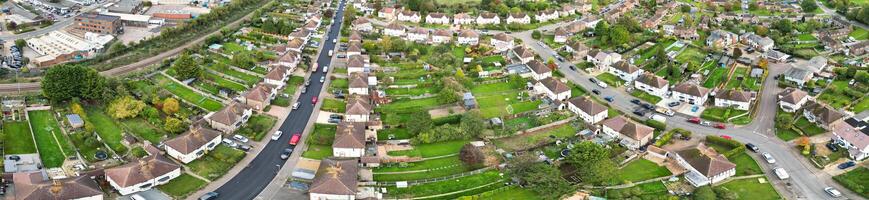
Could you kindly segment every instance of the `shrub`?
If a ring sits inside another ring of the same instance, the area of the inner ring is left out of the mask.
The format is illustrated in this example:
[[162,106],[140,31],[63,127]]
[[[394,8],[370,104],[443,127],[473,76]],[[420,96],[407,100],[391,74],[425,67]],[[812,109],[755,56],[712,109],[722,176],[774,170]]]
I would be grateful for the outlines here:
[[725,152],[720,152],[723,156],[727,157],[731,157],[742,153],[745,152],[746,149],[743,144],[737,141],[723,138],[724,137],[710,135],[706,137],[706,142],[720,145],[724,145],[733,148],[729,151]]
[[479,149],[470,144],[465,144],[462,148],[460,152],[460,158],[464,163],[470,165],[468,166],[478,167],[483,165],[485,161],[485,154]]
[[645,121],[645,124],[656,129],[661,130],[665,130],[666,128],[666,124],[662,122],[650,119]]

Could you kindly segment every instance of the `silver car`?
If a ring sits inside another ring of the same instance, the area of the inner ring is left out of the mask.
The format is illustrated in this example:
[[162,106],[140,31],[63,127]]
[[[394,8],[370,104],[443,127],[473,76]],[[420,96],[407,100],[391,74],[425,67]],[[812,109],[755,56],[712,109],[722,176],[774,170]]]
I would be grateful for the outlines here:
[[774,164],[776,162],[772,155],[767,152],[763,152],[761,155],[763,156],[766,161],[770,164]]

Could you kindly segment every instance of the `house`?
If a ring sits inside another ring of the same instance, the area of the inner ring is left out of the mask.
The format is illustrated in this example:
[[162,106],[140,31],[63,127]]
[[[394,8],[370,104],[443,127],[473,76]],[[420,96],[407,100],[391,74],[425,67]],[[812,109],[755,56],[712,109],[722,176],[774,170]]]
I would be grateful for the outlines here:
[[541,23],[544,22],[548,22],[546,21],[557,19],[559,16],[559,14],[557,10],[551,9],[546,9],[548,10],[539,11],[535,17],[536,20]]
[[684,177],[688,180],[689,183],[696,187],[717,183],[722,181],[727,178],[735,175],[736,164],[732,163],[725,157],[717,153],[714,149],[707,147],[703,144],[700,144],[695,147],[683,150],[670,154],[673,159],[676,160],[677,164],[688,170]]
[[247,121],[252,114],[252,109],[243,104],[233,102],[222,109],[216,112],[209,113],[204,117],[206,121],[210,124],[211,128],[221,131],[225,133],[231,133],[233,132]]
[[594,64],[598,70],[602,70],[619,61],[622,59],[620,54],[613,52],[606,52],[595,49],[589,51],[586,57],[586,61]]
[[653,136],[654,128],[631,121],[623,116],[619,116],[605,120],[601,124],[601,128],[602,132],[613,137],[621,138],[621,144],[629,149],[635,150],[650,142]]
[[433,24],[449,24],[449,19],[444,13],[440,13],[436,12],[434,13],[429,13],[426,17],[426,23]]
[[632,65],[625,61],[619,61],[607,68],[608,72],[613,74],[627,82],[631,82],[636,79],[639,75],[643,73],[644,70]]
[[350,75],[349,84],[349,88],[348,93],[352,95],[356,94],[357,95],[367,95],[369,94],[369,90],[368,75],[364,73],[360,73],[358,72],[356,73],[351,73]]
[[348,42],[357,42],[361,43],[363,38],[361,34],[357,31],[352,31],[348,39]]
[[293,39],[288,41],[286,46],[286,50],[289,51],[293,51],[299,53],[301,53],[304,48],[304,43],[305,43],[302,39],[296,38]]
[[777,95],[778,99],[778,103],[781,109],[786,112],[792,113],[802,108],[803,105],[805,105],[809,98],[808,94],[801,90],[794,88],[788,88],[783,91]]
[[490,42],[493,47],[494,45],[494,52],[498,53],[506,51],[511,49],[515,46],[514,39],[513,37],[507,34],[503,33],[499,33],[492,37],[492,38]]
[[410,22],[414,23],[418,23],[421,21],[421,17],[418,12],[408,10],[404,10],[398,14],[397,19],[399,21]]
[[333,158],[326,158],[321,161],[315,177],[308,190],[310,200],[331,200],[335,199],[352,200],[356,199],[358,183],[358,159],[356,158],[349,159]]
[[453,35],[452,31],[451,31],[447,29],[438,29],[433,33],[431,38],[431,42],[437,44],[443,44],[451,42],[452,36]]
[[749,110],[751,102],[754,100],[754,94],[751,92],[743,91],[741,90],[732,89],[728,90],[725,90],[717,92],[714,103],[716,107],[732,107],[741,110]]
[[802,69],[797,67],[793,67],[789,69],[784,73],[784,77],[786,81],[789,81],[794,83],[801,87],[805,85],[805,83],[813,78],[814,74],[806,69]]
[[407,35],[407,40],[419,43],[423,43],[427,41],[428,39],[428,35],[429,31],[423,28],[417,27],[409,31]]
[[397,23],[392,23],[388,25],[383,29],[383,34],[388,36],[399,37],[403,36],[405,33],[405,28],[404,26]]
[[839,40],[832,37],[828,35],[822,35],[817,39],[823,44],[825,49],[833,52],[834,53],[842,51],[844,51],[844,44]]
[[571,97],[571,88],[564,83],[552,77],[548,77],[538,81],[534,86],[534,89],[537,93],[542,94],[552,100],[564,101]]
[[848,49],[847,53],[852,56],[860,56],[864,55],[869,47],[869,41],[861,41],[847,46]]
[[282,67],[278,66],[279,67],[273,67],[266,75],[263,82],[266,84],[273,86],[273,88],[279,89],[284,87],[288,78],[291,71],[289,68]]
[[71,178],[51,180],[40,171],[33,172],[23,172],[10,174],[11,180],[14,186],[14,190],[10,190],[15,196],[5,193],[6,199],[29,200],[75,199],[76,200],[103,200],[103,192],[97,182],[89,176],[85,175]]
[[527,14],[520,12],[516,12],[518,13],[513,13],[509,14],[507,20],[506,18],[506,23],[509,24],[529,24],[531,23],[531,19]]
[[706,41],[706,45],[711,47],[720,48],[724,48],[729,47],[735,44],[739,41],[739,37],[734,33],[719,29],[711,32],[709,37],[708,35]]
[[358,158],[365,155],[366,139],[365,141],[366,129],[365,122],[340,122],[337,127],[337,128],[332,146],[333,150],[333,156],[338,157],[354,157]]
[[489,12],[483,12],[485,13],[481,13],[476,19],[476,23],[479,25],[498,24],[500,24],[500,19],[497,14]]
[[540,80],[548,78],[552,76],[552,70],[547,66],[543,63],[537,60],[532,60],[526,64],[531,71],[531,77],[536,81],[540,81]]
[[695,40],[699,39],[700,35],[697,33],[696,28],[687,27],[683,26],[677,26],[675,30],[674,35],[679,38],[681,39],[690,40]]
[[184,163],[189,163],[201,157],[219,145],[222,139],[222,133],[216,130],[202,127],[196,127],[189,130],[183,134],[164,142],[165,149],[168,155]]
[[354,42],[349,42],[346,52],[346,55],[349,56],[361,55],[362,53],[363,48],[362,47],[362,43],[358,41],[352,41]]
[[388,20],[386,21],[391,21],[395,19],[395,15],[397,11],[397,9],[390,7],[383,7],[382,9],[378,11],[378,17],[381,18]]
[[577,10],[577,9],[575,6],[571,5],[563,5],[562,4],[561,9],[559,12],[560,17],[565,17],[571,15],[576,14]]
[[703,105],[707,100],[710,89],[691,83],[681,83],[672,88],[672,97],[684,102],[694,105]]
[[564,46],[564,50],[569,53],[572,53],[574,59],[578,58],[581,59],[586,57],[587,56],[589,52],[589,48],[579,41],[570,41]]
[[815,56],[810,59],[810,60],[806,62],[802,62],[801,64],[797,65],[797,67],[808,70],[813,73],[817,74],[823,72],[826,67],[828,62],[826,58],[822,56]]
[[789,57],[790,59],[790,55],[787,54],[776,50],[770,50],[760,55],[764,58],[768,59],[768,61],[773,62],[781,63],[786,62]]
[[517,58],[518,58],[521,63],[527,63],[532,60],[533,60],[535,56],[534,52],[533,52],[524,46],[522,45],[521,45],[516,47],[511,51],[513,55]]
[[[869,155],[869,128],[865,127],[855,127],[848,123],[838,123],[833,125],[831,129],[833,133],[831,139],[837,144],[847,150],[849,157],[850,158],[858,161],[866,159]],[[852,118],[855,122],[857,120]]]
[[167,183],[171,180],[181,175],[181,166],[163,156],[158,154],[149,156],[138,160],[135,160],[123,165],[105,170],[105,176],[108,183],[122,195],[127,195],[138,192],[149,190],[153,187]]
[[832,125],[839,122],[843,120],[845,116],[844,115],[828,105],[822,104],[815,101],[809,101],[804,105],[804,109],[803,114],[806,119],[811,122],[818,124],[819,126],[829,130]]
[[581,19],[579,22],[584,27],[596,27],[597,23],[599,23],[602,19],[599,18],[599,17],[592,15],[593,16],[588,16]]
[[472,30],[461,30],[457,39],[457,43],[459,44],[466,45],[477,45],[479,42],[479,35],[476,31]]
[[567,42],[567,41],[570,36],[570,35],[564,28],[560,27],[558,28],[556,28],[554,32],[554,39],[553,41],[557,43],[563,43]]
[[753,32],[742,34],[739,39],[748,45],[760,51],[764,52],[770,50],[774,47],[774,41],[768,37],[762,37],[753,33]]
[[278,60],[270,64],[271,65],[275,67],[295,68],[298,64],[300,61],[300,54],[297,52],[292,51],[288,51],[288,52],[282,55],[278,59]]
[[345,121],[352,122],[369,122],[369,117],[373,108],[369,101],[369,97],[365,95],[354,95],[349,97],[346,104]]
[[583,120],[589,124],[594,124],[600,122],[608,117],[608,108],[605,106],[594,101],[585,96],[581,97],[575,97],[568,100],[567,109],[577,114],[579,118]]
[[303,24],[303,28],[309,31],[316,31],[318,28],[320,24],[317,22],[312,20],[308,20],[304,26]]
[[310,30],[304,29],[300,29],[297,31],[295,31],[289,34],[287,39],[290,40],[296,39],[300,39],[305,42],[307,42],[310,38],[312,33]]
[[265,84],[259,84],[251,89],[246,93],[242,96],[241,101],[247,105],[247,106],[256,110],[261,110],[265,109],[276,96],[277,92],[276,88],[271,87]]
[[371,23],[367,18],[363,17],[360,17],[358,18],[352,22],[352,30],[356,31],[365,32],[369,32],[373,31],[373,27]]
[[347,68],[348,74],[357,73],[366,73],[370,71],[369,68],[369,62],[365,60],[368,60],[367,55],[353,55],[348,57]]
[[469,24],[474,23],[475,20],[471,16],[466,13],[460,13],[453,15],[453,24],[458,25],[465,25]]
[[634,88],[641,90],[649,94],[663,98],[666,98],[669,92],[669,83],[667,80],[652,73],[644,73],[638,77],[634,82]]

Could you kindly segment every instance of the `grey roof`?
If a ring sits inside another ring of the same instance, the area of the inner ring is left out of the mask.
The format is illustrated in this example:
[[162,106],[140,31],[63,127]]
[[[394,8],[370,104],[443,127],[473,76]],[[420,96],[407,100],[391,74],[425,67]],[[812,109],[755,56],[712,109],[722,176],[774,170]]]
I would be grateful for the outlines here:
[[134,9],[142,4],[142,0],[122,0],[117,2],[112,6],[107,9],[112,12],[132,13],[133,9]]
[[308,192],[311,193],[323,194],[346,195],[356,195],[357,184],[358,162],[356,158],[349,159],[327,158],[321,161],[319,168]]
[[80,14],[78,17],[90,19],[100,20],[111,21],[115,21],[120,20],[120,17],[118,16],[105,15],[101,14],[93,13],[82,13],[84,14]]
[[751,92],[750,92],[739,90],[731,89],[733,90],[727,90],[719,92],[716,96],[717,99],[723,99],[742,102],[747,102],[751,101],[752,97],[752,96]]
[[83,124],[84,122],[81,117],[77,114],[67,114],[66,117],[70,124]]
[[803,80],[807,80],[811,77],[812,73],[810,71],[803,69],[794,67],[789,69],[785,72],[785,76],[794,79]]

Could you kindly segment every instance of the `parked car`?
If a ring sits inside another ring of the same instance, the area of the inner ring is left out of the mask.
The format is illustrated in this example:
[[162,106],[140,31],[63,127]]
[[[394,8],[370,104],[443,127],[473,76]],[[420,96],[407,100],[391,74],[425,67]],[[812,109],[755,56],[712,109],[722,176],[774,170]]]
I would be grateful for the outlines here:
[[605,100],[609,102],[613,102],[614,100],[612,96],[606,96],[608,97],[604,97]]
[[713,126],[716,128],[721,129],[726,129],[726,126],[722,123],[717,123]]
[[328,71],[328,66],[324,66],[322,69],[322,71],[323,73],[327,73]]
[[643,110],[644,109],[639,108],[635,109],[632,113],[633,113],[639,116],[643,116],[647,113]]
[[588,80],[593,83],[597,83],[597,80],[593,78],[589,78]]
[[271,138],[274,142],[274,140],[278,140],[282,134],[282,131],[278,130],[279,131],[274,132]]
[[340,123],[341,119],[331,118],[326,122],[331,123],[337,124]]
[[571,65],[569,67],[570,70],[575,71],[576,71],[576,70],[575,66]]
[[774,164],[776,162],[772,155],[767,152],[763,152],[762,154],[761,152],[762,157],[770,164]]
[[292,136],[290,141],[289,142],[290,145],[294,145],[295,146],[299,142],[301,135],[301,133],[297,133]]
[[853,161],[849,161],[838,165],[837,167],[840,169],[844,169],[843,170],[854,166],[857,164]]
[[240,145],[236,148],[238,149],[246,152],[250,150],[251,148],[252,150],[252,146],[248,145]]
[[307,87],[302,87],[301,93],[303,94],[306,93]]
[[290,156],[293,151],[293,149],[291,148],[285,148],[280,156],[282,160],[283,159],[286,160]]
[[675,107],[680,105],[681,103],[677,101],[672,102],[668,103],[668,106],[671,107]]
[[319,81],[321,82],[319,83],[324,83],[325,79],[325,76],[321,76]]
[[599,90],[595,89],[591,91],[593,92],[593,93],[597,95],[600,95],[601,92]]
[[238,144],[231,140],[227,138],[226,138],[222,140],[223,143],[229,147],[234,148],[235,148],[239,145]]
[[641,101],[638,99],[634,99],[629,101],[634,104],[639,105],[641,104]]
[[687,121],[692,123],[699,124],[701,123],[701,119],[698,117],[694,117],[687,120]]
[[198,198],[200,200],[213,200],[218,198],[219,194],[220,193],[214,192],[209,192],[203,195]]
[[310,80],[308,80],[305,82],[305,86],[309,86],[310,84]]
[[835,144],[831,143],[827,143],[825,146],[830,150],[834,152],[837,152],[838,150],[838,148]]
[[643,103],[641,106],[646,109],[651,109],[649,110],[656,108],[652,105],[647,103]]
[[700,125],[705,126],[712,126],[712,123],[708,121],[702,121],[701,120]]
[[246,143],[250,140],[244,136],[238,134],[234,134],[232,138],[238,141],[244,143]]
[[328,117],[332,118],[337,119],[343,119],[343,116],[338,114],[332,114]]
[[827,187],[823,189],[825,190],[824,191],[832,197],[837,198],[842,196],[842,193],[836,189],[832,187]]
[[316,104],[318,100],[317,96],[312,97],[312,101],[311,99],[312,105]]
[[787,172],[782,167],[778,167],[774,169],[774,173],[778,176],[779,179],[784,180],[789,178],[789,176]]
[[293,110],[295,110],[299,108],[300,104],[300,102],[295,102],[292,107]]
[[755,145],[751,143],[746,143],[745,145],[747,149],[753,151],[751,152],[755,152],[755,153],[759,151],[759,148]]

